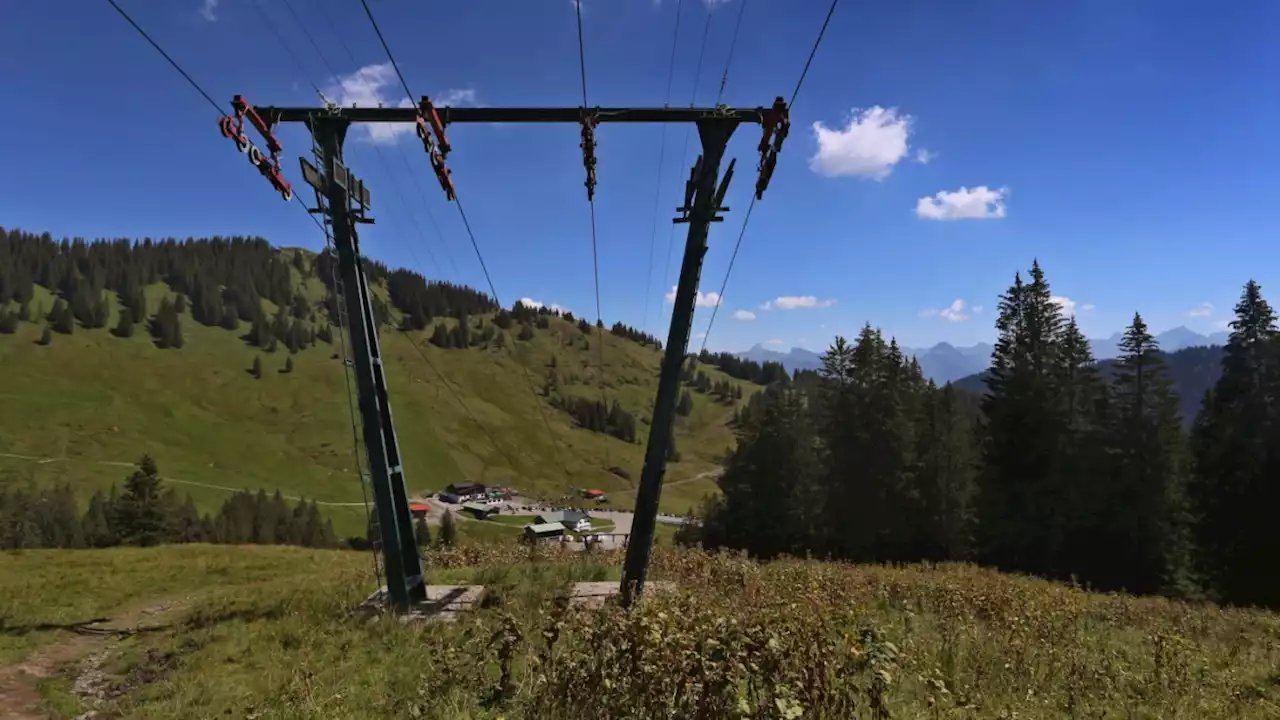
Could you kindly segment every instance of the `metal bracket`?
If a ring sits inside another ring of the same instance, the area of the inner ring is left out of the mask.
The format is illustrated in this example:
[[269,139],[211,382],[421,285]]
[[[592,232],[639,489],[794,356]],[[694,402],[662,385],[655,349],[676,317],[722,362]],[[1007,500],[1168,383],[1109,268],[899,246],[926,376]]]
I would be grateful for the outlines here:
[[760,199],[767,188],[777,163],[777,159],[790,127],[789,110],[783,97],[778,96],[771,108],[762,114],[762,138],[758,147],[761,157],[758,169],[759,175],[756,186],[756,199]]
[[596,169],[597,159],[595,153],[596,144],[594,128],[599,124],[598,114],[583,107],[580,116],[582,142],[580,144],[583,154],[583,160],[586,171],[586,179],[585,184],[589,201],[593,201],[595,188],[597,183],[596,176]]
[[[246,154],[250,162],[272,185],[275,190],[280,193],[285,201],[291,201],[293,197],[292,187],[284,177],[279,162],[279,155],[283,148],[271,130],[278,119],[274,113],[268,112],[269,123],[240,95],[235,95],[231,103],[236,117],[224,116],[220,117],[218,123],[222,135],[234,141],[238,150]],[[249,140],[244,128],[244,121],[246,117],[264,138],[269,152],[269,159]]]

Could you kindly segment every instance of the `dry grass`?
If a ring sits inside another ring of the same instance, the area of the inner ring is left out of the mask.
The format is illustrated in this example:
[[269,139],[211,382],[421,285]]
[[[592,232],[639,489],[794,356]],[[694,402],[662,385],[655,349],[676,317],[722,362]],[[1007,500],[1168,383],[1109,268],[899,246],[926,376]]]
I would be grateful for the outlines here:
[[181,629],[166,637],[148,636],[122,669],[125,691],[101,709],[129,717],[422,717],[593,718],[728,717],[831,718],[1272,718],[1280,716],[1280,618],[1272,613],[1106,595],[965,566],[883,568],[788,560],[762,566],[740,557],[659,548],[651,577],[677,581],[680,593],[650,595],[637,612],[568,609],[552,600],[557,591],[573,581],[615,579],[622,559],[617,553],[572,554],[507,546],[468,546],[430,554],[435,581],[484,583],[499,590],[490,605],[452,624],[412,628],[388,619],[360,620],[350,611],[371,588],[367,571],[354,562],[315,562],[313,550],[259,548],[316,571],[303,583],[296,574],[217,591],[194,606]]

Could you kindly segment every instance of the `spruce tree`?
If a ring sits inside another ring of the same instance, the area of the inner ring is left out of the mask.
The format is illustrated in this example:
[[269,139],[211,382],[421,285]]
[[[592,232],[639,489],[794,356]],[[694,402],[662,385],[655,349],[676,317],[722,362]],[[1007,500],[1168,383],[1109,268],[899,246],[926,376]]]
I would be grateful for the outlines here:
[[1100,578],[1102,585],[1143,593],[1188,594],[1192,591],[1190,534],[1185,496],[1186,475],[1177,398],[1172,390],[1157,343],[1137,313],[1122,339],[1112,386],[1113,424],[1111,430],[1112,473],[1109,521],[1100,529],[1111,541],[1108,555],[1114,570]]
[[113,332],[116,337],[123,338],[127,338],[132,337],[134,328],[133,318],[131,313],[127,308],[121,309],[116,327]]
[[161,495],[162,487],[156,464],[149,455],[144,455],[140,461],[137,470],[126,479],[125,490],[116,507],[118,532],[123,543],[147,547],[162,543],[166,536],[166,514]]
[[430,546],[431,542],[431,532],[425,517],[419,518],[415,526],[415,540],[418,547],[424,549]]
[[440,540],[441,544],[447,547],[453,547],[457,542],[457,537],[458,533],[456,525],[456,520],[451,510],[446,509],[441,521],[440,534]]
[[44,346],[51,344],[52,335],[49,325],[44,325],[38,344]]
[[1259,284],[1248,281],[1236,306],[1229,341],[1224,349],[1221,378],[1206,396],[1192,432],[1195,475],[1192,493],[1201,517],[1197,537],[1202,556],[1201,570],[1223,600],[1240,603],[1280,606],[1280,576],[1275,571],[1275,558],[1280,556],[1280,533],[1275,531],[1274,509],[1280,504],[1280,458],[1275,441],[1280,431],[1275,409],[1280,398],[1279,358],[1275,312],[1262,296]]
[[261,358],[255,355],[251,369],[251,373],[255,379],[262,379],[262,369]]
[[283,373],[291,373],[294,368],[292,357],[287,357],[283,369]]

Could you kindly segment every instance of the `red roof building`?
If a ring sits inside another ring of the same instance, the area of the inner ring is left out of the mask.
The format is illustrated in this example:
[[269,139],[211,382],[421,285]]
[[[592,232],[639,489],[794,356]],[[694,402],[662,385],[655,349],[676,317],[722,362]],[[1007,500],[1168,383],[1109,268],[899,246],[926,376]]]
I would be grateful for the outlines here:
[[411,503],[409,507],[411,514],[415,517],[422,517],[426,515],[430,509],[429,504],[423,503]]

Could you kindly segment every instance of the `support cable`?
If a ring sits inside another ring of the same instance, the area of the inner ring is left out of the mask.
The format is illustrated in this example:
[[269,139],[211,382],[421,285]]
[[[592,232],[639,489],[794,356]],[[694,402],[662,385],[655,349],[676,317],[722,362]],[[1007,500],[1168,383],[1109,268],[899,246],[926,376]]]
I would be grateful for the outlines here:
[[[552,447],[557,461],[567,478],[570,474],[561,454],[559,441],[555,436],[526,366],[516,358],[516,363],[521,369],[528,389],[540,416],[545,430],[552,443]],[[504,307],[497,292],[460,198],[455,198],[455,203],[471,244],[475,252],[491,293],[499,306]],[[368,5],[367,0],[360,1],[408,97],[414,97]]]
[[[753,210],[757,195],[753,195],[747,210],[723,281],[718,296],[718,301],[714,308],[704,335],[699,356],[706,350],[708,340],[719,308],[723,303],[723,297]],[[839,0],[833,0],[813,46],[788,104],[788,108],[793,107],[807,74],[825,33]],[[726,78],[728,72],[726,67]]]
[[[134,21],[130,15],[113,0],[107,0],[110,5],[156,50],[160,53],[179,74],[198,92],[203,96],[220,116],[224,114],[220,106],[145,30]],[[355,431],[355,409],[350,390],[350,381],[347,377],[347,398],[349,412],[351,416],[354,442],[353,450],[358,478],[360,483],[365,506],[367,524],[370,517],[369,503],[360,466],[358,435]],[[328,228],[313,216],[306,207],[305,203],[296,194],[295,196],[307,217],[313,221],[325,235],[327,249],[331,244]],[[381,583],[382,573],[378,560],[376,548],[373,548],[373,559],[375,576]],[[346,360],[345,341],[340,339],[341,350],[344,363],[344,374],[346,373],[345,364]]]
[[[405,336],[431,370],[450,393],[454,400],[477,428],[487,437],[494,448],[507,462],[513,471],[517,471],[517,465],[510,454],[500,445],[488,427],[479,422],[475,415],[418,343],[410,336]],[[443,270],[422,233],[420,224],[415,222],[407,200],[398,183],[391,181],[400,203],[423,244],[432,263],[439,270]],[[323,51],[292,8],[289,0],[285,0],[295,21],[307,36],[314,50],[331,75],[336,78],[337,74]],[[353,65],[359,65],[357,60],[322,3],[320,7],[330,28]],[[420,186],[413,174],[405,152],[397,145],[398,150],[407,170],[417,186],[422,200],[427,209],[438,239],[443,240],[442,235]],[[390,169],[380,148],[375,144],[375,153],[387,176],[391,180]],[[422,264],[409,245],[409,250],[416,264],[422,269]],[[456,273],[457,269],[453,262],[452,256],[445,253]],[[317,89],[323,99],[323,94]]]
[[[694,106],[705,54],[707,39],[711,23],[712,13],[708,8],[701,42],[701,46],[696,67],[693,90],[691,95],[690,108]],[[671,254],[673,249],[676,225],[672,224],[669,232],[667,256],[664,268],[663,291],[665,295],[671,267]],[[687,164],[688,149],[692,126],[688,126],[686,130],[682,150],[680,154],[682,165]]]
[[[661,129],[656,187],[647,277],[644,295],[645,299],[642,329],[648,331],[648,315],[652,293],[653,265],[661,196],[667,129],[664,124]],[[669,108],[681,16],[682,0],[677,0],[676,17],[669,63],[667,84],[663,108]]]
[[[575,2],[579,51],[584,131],[583,151],[587,154],[588,174],[587,184],[590,216],[594,286],[597,315],[596,329],[598,338],[597,349],[599,376],[599,392],[606,419],[611,414],[606,391],[606,370],[604,353],[605,337],[602,314],[598,252],[596,212],[594,201],[594,138],[586,134],[592,131],[592,120],[587,116],[588,100],[581,6],[581,2]],[[607,438],[605,444],[605,453],[606,467],[612,467]],[[606,436],[609,428],[606,420]]]

